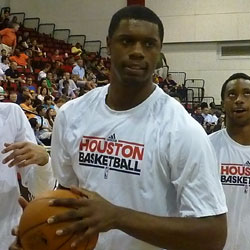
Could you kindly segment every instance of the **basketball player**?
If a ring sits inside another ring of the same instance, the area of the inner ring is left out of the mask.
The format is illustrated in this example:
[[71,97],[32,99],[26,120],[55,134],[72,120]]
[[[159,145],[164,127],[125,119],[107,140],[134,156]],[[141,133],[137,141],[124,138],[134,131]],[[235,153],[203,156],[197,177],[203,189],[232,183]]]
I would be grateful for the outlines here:
[[[33,195],[37,195],[38,193],[49,189],[53,189],[54,185],[54,179],[52,175],[51,167],[48,163],[49,157],[46,151],[43,147],[36,145],[36,142],[33,131],[24,113],[18,105],[9,103],[0,103],[0,129],[1,133],[0,140],[0,219],[0,249],[2,250],[8,249],[14,238],[11,235],[11,229],[18,224],[22,210],[18,203],[18,198],[20,194],[17,178],[17,172],[21,173],[23,185],[27,186],[29,190]],[[29,166],[34,163],[36,165]]]
[[221,179],[226,197],[228,208],[228,236],[225,250],[245,250],[250,248],[250,231],[249,227],[250,219],[250,192],[249,188],[250,184],[250,78],[248,75],[241,73],[236,73],[228,78],[223,85],[221,93],[222,103],[226,116],[226,128],[210,135],[210,139],[216,150],[217,156],[220,163],[221,171]]
[[147,8],[138,6],[122,8],[112,17],[107,42],[111,60],[111,84],[92,90],[85,95],[67,103],[61,108],[55,122],[52,140],[52,166],[62,188],[69,188],[74,185],[73,191],[83,196],[81,200],[59,199],[51,201],[51,206],[66,206],[75,208],[68,213],[48,218],[48,224],[66,220],[73,220],[69,227],[61,228],[55,232],[59,236],[73,233],[80,236],[72,245],[73,248],[79,241],[87,239],[90,235],[101,232],[95,250],[155,250],[159,249],[206,250],[222,250],[226,237],[226,207],[224,194],[220,182],[216,157],[208,138],[202,128],[175,99],[168,96],[152,82],[152,76],[161,50],[163,38],[163,25],[157,15]]

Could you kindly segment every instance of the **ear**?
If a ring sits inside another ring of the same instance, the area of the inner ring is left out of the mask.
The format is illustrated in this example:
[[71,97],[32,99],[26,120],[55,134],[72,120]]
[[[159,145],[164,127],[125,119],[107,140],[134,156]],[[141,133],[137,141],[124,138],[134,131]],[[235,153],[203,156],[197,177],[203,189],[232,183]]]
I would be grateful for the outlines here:
[[225,112],[224,101],[221,101],[221,107],[224,114]]
[[107,47],[107,54],[110,55],[111,55],[111,49],[110,48],[111,44],[111,40],[107,35],[106,39]]

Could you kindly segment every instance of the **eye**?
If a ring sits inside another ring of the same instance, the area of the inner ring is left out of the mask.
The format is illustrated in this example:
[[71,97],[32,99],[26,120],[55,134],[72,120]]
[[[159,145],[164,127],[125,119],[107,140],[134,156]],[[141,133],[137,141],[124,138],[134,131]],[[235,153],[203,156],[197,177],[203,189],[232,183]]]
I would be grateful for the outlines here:
[[230,92],[232,93],[228,93],[228,97],[235,97],[235,93],[234,93]]
[[243,94],[246,96],[250,96],[250,91],[246,92]]
[[127,38],[123,38],[122,37],[121,42],[123,45],[128,45],[132,43],[132,39]]

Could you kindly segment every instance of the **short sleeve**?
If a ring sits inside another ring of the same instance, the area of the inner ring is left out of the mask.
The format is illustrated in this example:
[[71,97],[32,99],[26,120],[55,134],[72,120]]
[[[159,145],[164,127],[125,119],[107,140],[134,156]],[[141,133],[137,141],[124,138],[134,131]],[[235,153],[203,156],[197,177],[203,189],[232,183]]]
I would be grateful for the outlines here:
[[[51,167],[50,162],[44,166],[31,165],[21,169],[20,168],[18,172],[22,175],[22,181],[23,185],[28,187],[29,191],[35,196],[47,190],[51,190],[54,188],[55,182],[52,171]],[[31,142],[37,145],[34,133],[23,111],[18,107],[20,106],[15,105],[15,113],[14,117],[19,117],[16,119],[16,123],[17,133],[15,138],[15,142],[25,142],[23,141]]]
[[54,174],[56,178],[62,186],[69,188],[72,184],[78,186],[78,179],[73,169],[73,165],[72,164],[70,155],[68,153],[66,145],[65,138],[67,135],[67,120],[64,113],[62,109],[65,107],[61,107],[57,115],[53,128],[53,133],[51,146],[52,146],[51,152],[52,166],[54,173]]
[[195,124],[184,128],[177,133],[173,140],[174,144],[169,156],[171,169],[171,181],[175,188],[176,192],[176,201],[180,216],[184,217],[188,216],[193,217],[200,217],[211,216],[226,213],[227,210],[225,198],[222,186],[220,182],[218,167],[218,164],[215,153],[207,136],[199,124],[195,122]]

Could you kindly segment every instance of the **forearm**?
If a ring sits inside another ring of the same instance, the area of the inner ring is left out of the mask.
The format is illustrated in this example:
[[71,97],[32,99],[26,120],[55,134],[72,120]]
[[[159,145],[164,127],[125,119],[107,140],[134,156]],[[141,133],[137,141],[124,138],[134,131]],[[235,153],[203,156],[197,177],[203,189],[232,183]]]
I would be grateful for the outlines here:
[[128,209],[119,207],[116,220],[115,222],[116,228],[136,238],[156,246],[173,250],[222,250],[226,239],[226,216],[224,215],[201,218],[173,218],[160,217],[138,212]]

